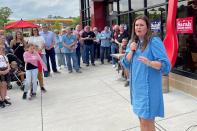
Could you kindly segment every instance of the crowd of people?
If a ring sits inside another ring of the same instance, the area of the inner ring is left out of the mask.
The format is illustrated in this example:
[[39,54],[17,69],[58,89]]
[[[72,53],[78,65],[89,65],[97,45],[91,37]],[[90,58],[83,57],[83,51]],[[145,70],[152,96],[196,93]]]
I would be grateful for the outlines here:
[[[61,30],[57,30],[51,31],[48,26],[44,24],[41,28],[32,28],[31,31],[30,37],[25,39],[21,31],[16,31],[14,36],[6,35],[5,30],[0,30],[0,46],[1,52],[2,57],[0,58],[2,63],[0,69],[3,71],[0,71],[1,79],[1,92],[0,107],[5,107],[6,104],[12,105],[7,95],[7,89],[9,89],[12,80],[11,73],[16,73],[17,77],[17,85],[21,86],[21,88],[24,92],[22,98],[26,100],[29,91],[29,99],[34,98],[36,95],[38,85],[36,80],[38,80],[40,88],[43,93],[47,91],[44,86],[44,81],[43,76],[46,77],[50,76],[52,71],[55,73],[60,73],[58,70],[62,68],[62,66],[68,70],[68,73],[72,73],[74,69],[78,73],[82,73],[81,68],[81,64],[83,63],[87,66],[91,65],[95,67],[95,60],[99,60],[101,65],[105,63],[104,62],[106,57],[108,63],[112,63],[113,67],[117,67],[118,61],[110,56],[111,53],[124,53],[126,48],[121,48],[128,44],[129,36],[124,25],[115,25],[112,30],[107,25],[100,33],[96,27],[92,28],[89,26],[85,26],[83,30],[80,25],[75,26],[77,27],[73,31],[70,27],[66,27]],[[14,56],[16,57],[10,57],[10,55]],[[33,76],[39,76],[36,78]]]
[[[154,123],[155,117],[164,117],[164,109],[162,91],[162,74],[168,74],[170,70],[170,64],[163,44],[160,38],[152,35],[150,22],[146,16],[139,16],[134,21],[132,28],[132,37],[129,36],[124,25],[115,25],[112,30],[107,25],[100,33],[95,26],[92,30],[90,26],[86,26],[82,30],[80,25],[77,25],[75,30],[73,30],[69,27],[63,28],[60,32],[59,30],[49,31],[48,25],[43,25],[41,31],[37,28],[32,28],[31,36],[28,40],[24,40],[22,32],[18,31],[10,42],[7,40],[3,30],[0,31],[0,105],[3,109],[7,105],[12,105],[8,100],[7,93],[7,88],[9,79],[9,73],[16,63],[17,60],[7,58],[7,53],[12,53],[19,59],[19,63],[26,69],[17,70],[22,81],[24,80],[24,71],[25,73],[26,80],[22,98],[26,99],[29,91],[30,100],[36,96],[37,88],[37,78],[41,89],[42,93],[47,91],[44,86],[43,73],[45,77],[51,76],[51,64],[53,73],[60,73],[58,70],[63,66],[68,69],[68,73],[72,73],[74,69],[77,73],[81,73],[81,63],[83,63],[87,66],[95,66],[95,60],[100,60],[101,65],[105,63],[105,57],[108,63],[111,63],[114,69],[119,63],[123,69],[123,73],[127,80],[126,85],[130,85],[132,103],[134,112],[139,118],[141,131],[155,131],[155,127]],[[117,53],[124,54],[124,57],[120,60],[110,56],[110,54],[115,54]],[[57,63],[55,62],[57,57]]]

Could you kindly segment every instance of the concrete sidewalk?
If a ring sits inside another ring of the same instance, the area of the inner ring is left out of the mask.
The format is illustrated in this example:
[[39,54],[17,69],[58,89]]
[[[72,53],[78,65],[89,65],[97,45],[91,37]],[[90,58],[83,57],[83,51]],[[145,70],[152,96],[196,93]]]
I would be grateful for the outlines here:
[[[83,73],[79,74],[76,73],[68,74],[66,70],[62,70],[60,74],[54,74],[50,77],[45,79],[46,87],[48,91],[46,94],[43,94],[43,127],[44,131],[139,131],[139,125],[137,116],[132,111],[130,104],[129,88],[123,86],[124,82],[120,80],[120,76],[110,64],[100,65],[97,63],[95,68],[91,66],[82,68]],[[31,101],[29,100],[22,100],[22,93],[19,88],[15,88],[9,91],[9,95],[11,98],[12,106],[0,110],[0,131],[42,131],[41,112],[41,104],[40,91],[38,91],[37,98]],[[164,94],[165,104],[165,110],[166,114],[165,118],[156,120],[158,129],[158,131],[185,131],[189,126],[197,124],[197,99],[179,91],[171,89],[170,93]],[[197,131],[197,127],[190,130],[188,131]]]

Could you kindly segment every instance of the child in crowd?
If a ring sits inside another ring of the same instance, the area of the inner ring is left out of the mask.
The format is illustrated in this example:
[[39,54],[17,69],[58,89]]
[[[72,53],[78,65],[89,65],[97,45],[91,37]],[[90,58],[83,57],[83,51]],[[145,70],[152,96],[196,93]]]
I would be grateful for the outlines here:
[[119,49],[119,53],[121,54],[125,54],[126,49],[128,42],[127,38],[123,38],[122,41],[122,42]]
[[[126,52],[127,47],[128,43],[128,39],[127,38],[123,38],[122,41],[120,48],[120,52],[121,54],[125,54]],[[122,70],[123,70],[122,74],[125,79],[126,77],[126,81],[124,85],[125,87],[129,86],[129,71],[125,68],[123,67],[125,66],[122,66]]]
[[37,88],[37,77],[36,77],[38,74],[38,63],[40,62],[42,66],[45,69],[43,70],[47,70],[46,66],[42,60],[40,56],[35,49],[35,46],[33,44],[29,43],[26,48],[26,50],[23,56],[24,56],[24,59],[26,67],[26,83],[23,95],[23,99],[26,99],[27,97],[27,93],[32,82],[32,86],[33,90],[31,94],[30,92],[30,99],[36,96]]
[[8,60],[6,56],[5,55],[5,49],[4,45],[0,44],[0,107],[3,108],[6,106],[4,105],[11,105],[11,103],[7,100],[5,99],[7,92],[7,82],[9,79],[9,72],[10,68]]

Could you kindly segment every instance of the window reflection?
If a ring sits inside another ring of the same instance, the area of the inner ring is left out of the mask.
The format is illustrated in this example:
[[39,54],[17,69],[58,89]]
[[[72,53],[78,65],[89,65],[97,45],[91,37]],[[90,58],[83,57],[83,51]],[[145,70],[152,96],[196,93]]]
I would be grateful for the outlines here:
[[135,10],[138,9],[144,8],[144,0],[131,0],[131,8]]
[[165,0],[147,0],[147,6],[151,6],[159,4],[164,3],[167,1]]
[[197,3],[196,1],[186,1],[182,2],[179,2],[177,12],[177,18],[180,18],[193,17],[193,28],[194,32],[192,33],[180,33],[178,34],[179,46],[177,61],[176,60],[175,68],[173,69],[187,72],[189,72],[197,74],[197,8],[196,9],[194,7],[196,6],[197,7]]
[[160,36],[160,37],[163,41],[165,34],[165,25],[166,21],[165,12],[165,7],[163,6],[160,7],[148,9],[148,16],[151,23],[151,29],[153,33],[154,34],[158,36]]
[[120,0],[119,2],[120,8],[120,12],[123,12],[128,11],[128,0]]

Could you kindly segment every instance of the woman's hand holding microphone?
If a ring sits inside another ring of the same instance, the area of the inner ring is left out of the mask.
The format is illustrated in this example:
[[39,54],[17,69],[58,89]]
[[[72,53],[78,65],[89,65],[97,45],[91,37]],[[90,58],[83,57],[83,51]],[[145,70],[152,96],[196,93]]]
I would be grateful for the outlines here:
[[[138,46],[136,42],[132,42],[130,46],[130,51],[127,55],[126,57],[129,62],[131,60],[134,53],[137,49]],[[151,61],[147,58],[143,56],[139,56],[138,60],[140,61],[148,66],[152,67],[152,61]]]
[[133,54],[137,48],[137,43],[136,42],[132,42],[130,46],[130,52],[128,53],[126,57],[129,62],[132,58]]

